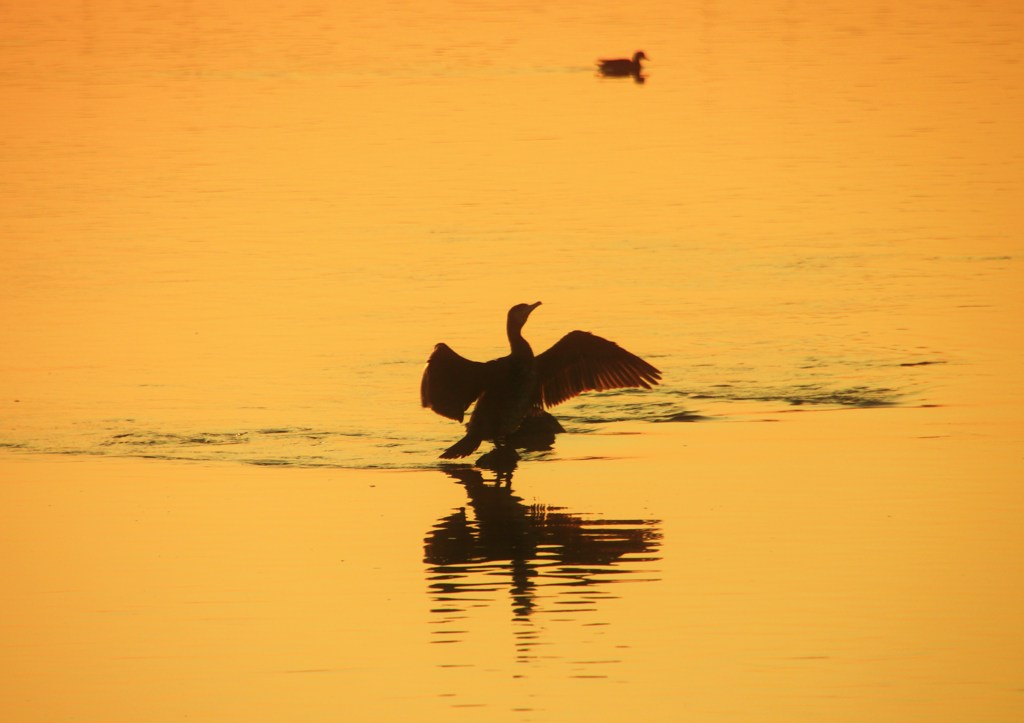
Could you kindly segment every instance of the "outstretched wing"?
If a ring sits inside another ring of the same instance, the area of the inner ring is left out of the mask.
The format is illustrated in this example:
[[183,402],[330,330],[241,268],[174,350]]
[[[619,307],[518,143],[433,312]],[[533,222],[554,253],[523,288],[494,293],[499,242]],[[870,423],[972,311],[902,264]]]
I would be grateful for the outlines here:
[[423,407],[429,408],[441,415],[462,422],[467,407],[480,396],[485,387],[488,375],[487,364],[466,359],[443,343],[436,345],[426,364],[421,383],[421,402]]
[[642,359],[623,349],[615,343],[590,333],[577,330],[570,332],[550,348],[536,357],[538,376],[538,403],[547,407],[556,405],[586,391],[597,391],[627,387],[650,388],[661,379],[660,371]]

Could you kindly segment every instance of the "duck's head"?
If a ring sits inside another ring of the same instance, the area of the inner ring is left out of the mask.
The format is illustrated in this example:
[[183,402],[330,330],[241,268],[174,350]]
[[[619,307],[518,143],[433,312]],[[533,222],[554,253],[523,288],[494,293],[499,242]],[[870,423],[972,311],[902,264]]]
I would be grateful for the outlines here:
[[638,51],[634,53],[633,60],[634,64],[638,64],[640,60],[648,60],[648,58],[643,51]]

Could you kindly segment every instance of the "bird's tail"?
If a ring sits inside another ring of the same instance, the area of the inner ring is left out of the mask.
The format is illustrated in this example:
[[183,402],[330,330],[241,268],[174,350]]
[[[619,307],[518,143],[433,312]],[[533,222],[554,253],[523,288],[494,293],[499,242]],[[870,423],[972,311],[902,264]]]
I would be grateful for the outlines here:
[[481,443],[481,439],[472,435],[468,434],[467,435],[443,452],[439,457],[443,459],[451,459],[464,457],[469,455],[475,451]]

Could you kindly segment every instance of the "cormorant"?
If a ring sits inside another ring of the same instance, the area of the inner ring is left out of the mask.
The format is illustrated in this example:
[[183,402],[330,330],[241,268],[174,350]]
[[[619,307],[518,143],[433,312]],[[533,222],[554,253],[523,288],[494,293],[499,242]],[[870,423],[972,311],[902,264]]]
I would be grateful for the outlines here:
[[597,62],[600,73],[606,76],[624,77],[625,76],[639,76],[642,69],[640,60],[649,60],[643,51],[636,51],[631,59],[601,59]]
[[572,330],[546,351],[536,356],[520,332],[530,314],[541,302],[512,306],[507,315],[507,333],[511,349],[510,355],[484,363],[468,360],[443,343],[437,344],[427,362],[421,382],[421,405],[441,415],[461,422],[469,405],[475,401],[476,405],[466,426],[466,435],[439,456],[446,459],[464,457],[474,452],[483,440],[492,440],[498,448],[505,448],[508,437],[517,432],[526,419],[545,414],[544,410],[585,392],[627,387],[650,388],[662,378],[659,370],[611,341],[584,331]]

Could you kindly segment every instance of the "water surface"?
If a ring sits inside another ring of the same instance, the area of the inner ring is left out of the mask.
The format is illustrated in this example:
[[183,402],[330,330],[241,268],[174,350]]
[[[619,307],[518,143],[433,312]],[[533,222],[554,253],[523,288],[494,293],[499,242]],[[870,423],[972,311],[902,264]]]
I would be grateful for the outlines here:
[[[97,687],[128,674],[118,661],[154,655],[135,709],[172,718],[277,718],[304,683],[275,684],[244,706],[239,691],[254,686],[248,635],[268,640],[256,657],[265,675],[318,680],[309,720],[333,719],[332,690],[347,693],[377,716],[443,717],[483,706],[489,720],[564,720],[578,704],[587,718],[621,720],[635,700],[653,701],[644,719],[936,719],[985,710],[989,720],[1016,719],[1020,626],[1009,611],[1021,599],[1011,513],[1019,510],[1023,312],[1021,10],[1013,4],[396,3],[365,8],[262,0],[245,8],[163,2],[126,7],[100,1],[0,8],[0,445],[17,480],[93,480],[83,493],[73,482],[8,487],[18,560],[40,560],[42,578],[11,573],[22,582],[20,646],[4,653],[13,670],[26,649],[60,660],[59,691],[84,659],[81,649],[104,660],[91,680]],[[513,303],[543,301],[525,335],[539,352],[572,328],[617,341],[663,370],[663,384],[652,391],[613,391],[572,401],[555,410],[568,432],[551,451],[530,454],[508,490],[468,466],[438,469],[436,455],[462,434],[458,425],[418,407],[418,382],[426,356],[440,340],[478,361],[505,354],[504,314]],[[121,536],[152,556],[133,557],[97,533],[107,517],[79,518],[44,495],[141,515],[153,534],[117,522]],[[595,59],[644,50],[651,59],[644,83],[596,77]],[[49,524],[91,541],[82,567],[97,576],[62,577],[75,557],[34,537]],[[154,457],[175,464],[120,488],[93,464]],[[348,470],[421,470],[417,492],[382,476],[380,483]],[[52,608],[66,635],[46,638],[27,611]],[[379,695],[395,659],[408,683],[400,702]],[[168,672],[191,681],[175,708],[160,708]],[[196,634],[200,652],[169,638],[142,640],[161,627]],[[187,529],[201,531],[182,556],[192,567],[167,562]],[[257,571],[280,590],[300,591],[277,602],[261,594]],[[135,610],[140,624],[116,624],[97,609]],[[113,581],[103,569],[145,581],[154,592]],[[17,678],[30,688],[48,679],[32,665]],[[132,715],[99,696],[111,721]],[[616,685],[617,699],[581,685]],[[225,693],[221,709],[201,680]],[[366,490],[387,487],[387,506]]]
[[[988,7],[939,13],[918,9],[791,8],[717,3],[693,10],[654,5],[629,20],[617,9],[520,7],[503,13],[456,3],[429,12],[402,2],[365,15],[314,3],[300,12],[268,1],[248,12],[154,4],[132,9],[97,4],[7,10],[4,91],[14,109],[5,119],[5,214],[4,444],[40,451],[363,467],[425,466],[458,429],[414,408],[420,365],[438,340],[478,360],[503,354],[503,314],[514,302],[544,300],[526,332],[539,351],[574,327],[605,335],[662,367],[666,382],[656,393],[570,405],[563,415],[576,432],[613,419],[667,420],[720,410],[712,401],[754,400],[835,406],[941,403],[933,387],[987,341],[984,328],[946,339],[946,320],[965,307],[985,307],[987,289],[1012,283],[1019,273],[1020,92],[1013,10]],[[591,58],[643,43],[652,60],[645,85],[595,77]]]

